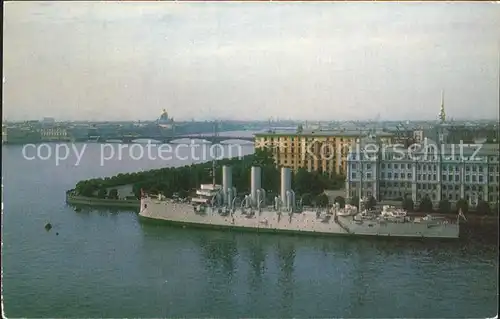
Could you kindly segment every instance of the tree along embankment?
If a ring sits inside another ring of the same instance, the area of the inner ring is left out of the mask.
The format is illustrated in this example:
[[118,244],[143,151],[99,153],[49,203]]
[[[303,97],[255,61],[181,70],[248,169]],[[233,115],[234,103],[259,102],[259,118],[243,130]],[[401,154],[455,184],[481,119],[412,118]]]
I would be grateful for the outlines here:
[[66,203],[74,205],[84,205],[95,206],[108,207],[125,208],[140,209],[140,201],[137,199],[125,199],[127,198],[116,199],[102,198],[81,196],[77,195],[71,189],[66,195]]
[[[153,194],[161,193],[167,197],[178,196],[182,198],[193,196],[200,184],[212,184],[212,162],[205,163],[194,164],[181,167],[156,169],[140,172],[121,174],[115,176],[79,181],[73,190],[68,191],[73,197],[80,196],[90,199],[115,200],[125,199],[130,200],[140,198],[141,189],[145,192]],[[261,166],[262,174],[261,186],[266,190],[270,198],[277,195],[280,188],[280,172],[269,150],[258,150],[253,154],[239,158],[223,159],[216,162],[216,169],[215,180],[217,184],[222,184],[222,165],[228,165],[232,167],[232,181],[239,194],[248,194],[250,190],[250,171],[252,166]],[[345,182],[345,177],[340,175],[329,175],[300,169],[292,177],[292,187],[298,196],[303,197],[303,205],[314,203],[323,206],[328,203],[328,197],[323,193],[325,189],[342,189]],[[131,185],[131,196],[125,197],[120,195],[118,189],[125,185]]]

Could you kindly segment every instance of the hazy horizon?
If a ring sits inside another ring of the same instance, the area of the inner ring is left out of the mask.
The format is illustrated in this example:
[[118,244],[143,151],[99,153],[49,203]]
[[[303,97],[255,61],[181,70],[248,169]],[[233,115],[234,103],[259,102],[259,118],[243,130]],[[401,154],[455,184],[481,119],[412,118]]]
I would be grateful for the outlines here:
[[320,120],[436,120],[441,102],[441,93],[444,89],[447,118],[476,120],[498,118],[499,109],[500,37],[500,7],[493,3],[261,3],[101,2],[6,2],[4,6],[3,97],[3,118],[10,121],[37,119],[53,117],[57,120],[92,120],[96,121],[155,120],[164,108],[177,120],[207,119],[264,120],[272,118],[316,121]]

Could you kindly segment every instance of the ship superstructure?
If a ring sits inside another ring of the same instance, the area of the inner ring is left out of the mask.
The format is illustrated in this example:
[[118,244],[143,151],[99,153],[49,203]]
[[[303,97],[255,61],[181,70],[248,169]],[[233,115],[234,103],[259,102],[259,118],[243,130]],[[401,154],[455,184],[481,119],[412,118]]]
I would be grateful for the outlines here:
[[358,235],[377,236],[408,237],[459,238],[459,229],[458,216],[456,221],[451,221],[429,217],[425,218],[411,218],[407,216],[406,212],[387,206],[380,212],[367,211],[363,207],[363,201],[359,210],[354,206],[347,205],[343,209],[337,204],[332,207],[321,208],[303,207],[301,200],[296,199],[295,194],[291,187],[291,170],[287,168],[281,168],[281,185],[280,194],[274,197],[272,201],[266,204],[266,192],[261,186],[261,167],[251,167],[251,193],[238,199],[236,190],[232,185],[231,167],[224,165],[223,170],[222,185],[202,185],[191,200],[168,199],[160,195],[152,195],[144,194],[141,199],[140,217],[145,218],[165,221],[170,223],[203,227],[228,228],[273,232],[290,232],[316,234]]

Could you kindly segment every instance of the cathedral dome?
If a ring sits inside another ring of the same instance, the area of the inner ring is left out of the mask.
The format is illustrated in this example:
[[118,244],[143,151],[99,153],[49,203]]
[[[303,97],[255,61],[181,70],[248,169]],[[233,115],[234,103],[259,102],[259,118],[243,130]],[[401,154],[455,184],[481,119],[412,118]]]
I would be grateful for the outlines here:
[[166,110],[164,108],[163,111],[158,120],[157,121],[157,122],[160,127],[167,128],[172,128],[173,123],[173,119],[171,118],[169,118],[169,116]]
[[168,114],[168,113],[164,108],[163,111],[160,117],[161,118],[159,119],[164,121],[169,119]]

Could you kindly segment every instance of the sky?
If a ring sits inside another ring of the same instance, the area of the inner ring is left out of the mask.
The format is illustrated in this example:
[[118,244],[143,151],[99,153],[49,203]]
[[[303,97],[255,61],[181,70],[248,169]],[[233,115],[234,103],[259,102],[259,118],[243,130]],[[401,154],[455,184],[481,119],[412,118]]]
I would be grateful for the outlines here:
[[443,90],[447,117],[457,119],[498,119],[499,108],[500,38],[500,5],[492,3],[329,3],[199,2],[27,2],[4,3],[3,100],[3,120],[23,120],[53,117],[58,120],[155,120],[164,108],[176,120],[209,119],[266,120],[270,118],[305,120],[437,120]]

